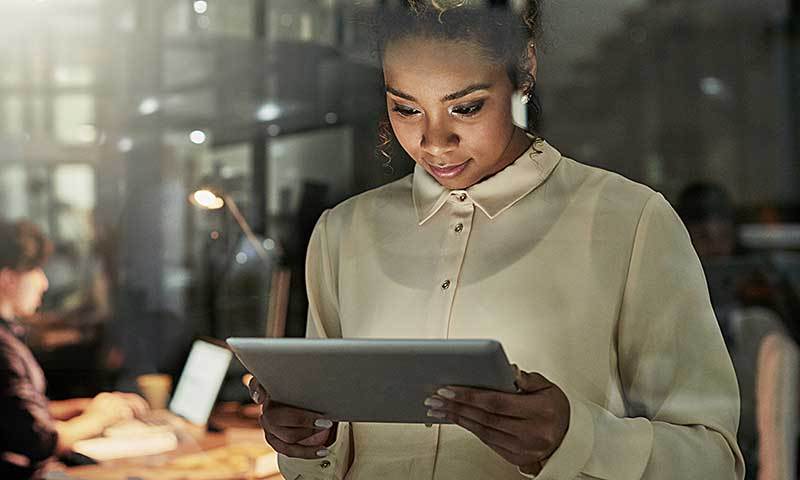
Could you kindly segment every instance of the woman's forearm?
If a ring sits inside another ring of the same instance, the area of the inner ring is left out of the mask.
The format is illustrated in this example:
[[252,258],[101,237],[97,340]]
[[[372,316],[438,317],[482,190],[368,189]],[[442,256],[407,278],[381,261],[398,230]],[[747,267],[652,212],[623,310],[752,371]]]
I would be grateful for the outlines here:
[[57,454],[62,454],[67,453],[71,450],[75,443],[81,440],[94,437],[102,434],[106,424],[99,417],[92,415],[80,415],[69,420],[57,422],[56,429],[58,435]]
[[91,400],[88,398],[75,398],[77,399],[72,399],[56,401],[50,401],[48,404],[48,409],[53,419],[59,421],[66,421],[82,414]]

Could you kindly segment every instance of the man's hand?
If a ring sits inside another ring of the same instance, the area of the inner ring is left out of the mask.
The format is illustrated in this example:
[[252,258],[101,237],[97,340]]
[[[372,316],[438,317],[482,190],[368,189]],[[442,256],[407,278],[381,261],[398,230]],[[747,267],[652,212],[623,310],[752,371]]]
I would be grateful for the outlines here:
[[518,371],[517,383],[520,393],[510,393],[461,387],[449,386],[438,390],[437,394],[425,400],[425,404],[430,409],[428,415],[435,418],[446,419],[468,430],[505,459],[520,468],[523,473],[536,474],[540,472],[547,458],[560,446],[569,426],[570,410],[567,398],[561,389],[539,374]]

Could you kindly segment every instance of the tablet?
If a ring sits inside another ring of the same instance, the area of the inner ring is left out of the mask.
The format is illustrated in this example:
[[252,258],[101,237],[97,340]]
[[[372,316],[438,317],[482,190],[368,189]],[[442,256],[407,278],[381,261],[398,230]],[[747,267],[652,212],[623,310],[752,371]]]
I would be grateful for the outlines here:
[[273,401],[317,412],[334,421],[390,423],[448,423],[428,416],[423,401],[445,385],[457,385],[512,392],[516,391],[514,369],[509,363],[500,342],[492,340],[313,339],[228,338],[227,342],[245,367],[255,376],[268,392]]

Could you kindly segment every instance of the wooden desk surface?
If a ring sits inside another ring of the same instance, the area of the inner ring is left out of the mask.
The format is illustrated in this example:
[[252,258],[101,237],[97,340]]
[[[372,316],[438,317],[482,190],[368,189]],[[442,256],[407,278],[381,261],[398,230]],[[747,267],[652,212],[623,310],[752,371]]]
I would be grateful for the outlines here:
[[[279,473],[263,476],[253,476],[253,463],[247,461],[259,457],[267,463],[274,463],[274,453],[264,440],[263,432],[254,418],[244,418],[231,411],[231,405],[224,405],[212,415],[211,423],[222,428],[222,432],[208,432],[203,428],[187,424],[176,432],[180,443],[176,450],[157,455],[108,461],[95,465],[68,468],[64,471],[69,477],[84,480],[123,480],[127,479],[146,480],[224,480],[253,479],[284,480]],[[241,468],[239,464],[248,466]],[[236,460],[240,461],[234,466]]]

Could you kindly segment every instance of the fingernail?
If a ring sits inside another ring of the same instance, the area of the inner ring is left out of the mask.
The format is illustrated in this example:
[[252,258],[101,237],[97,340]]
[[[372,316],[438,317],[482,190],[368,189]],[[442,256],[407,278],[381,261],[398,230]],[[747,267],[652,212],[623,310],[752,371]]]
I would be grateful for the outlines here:
[[436,408],[440,408],[444,406],[444,402],[438,399],[432,398],[426,398],[424,402],[424,405],[429,407]]
[[325,448],[326,449],[321,449],[316,452],[316,455],[319,457],[324,457],[328,456],[330,452],[329,449]]
[[447,399],[454,399],[456,396],[455,392],[451,390],[444,388],[440,388],[442,389],[437,390],[437,394]]
[[259,390],[254,390],[251,396],[251,397],[254,402],[260,404],[262,399],[261,398],[261,394]]
[[330,420],[326,419],[319,419],[314,422],[315,427],[326,429],[332,428],[333,424],[334,423]]
[[427,412],[427,416],[441,419],[445,418],[446,414],[445,412],[433,410],[428,410]]

